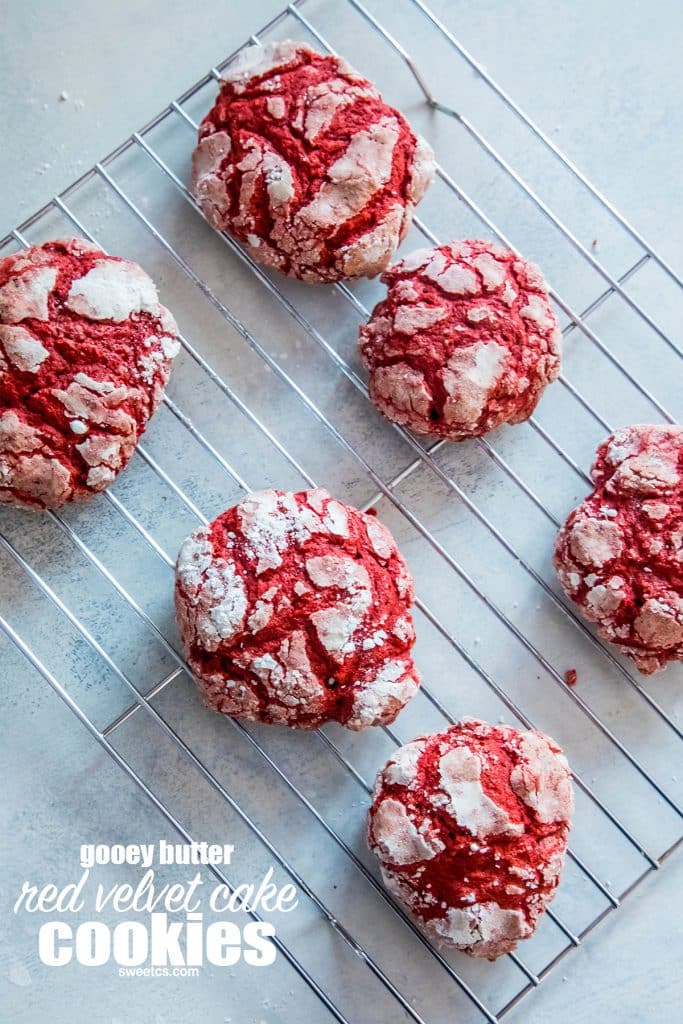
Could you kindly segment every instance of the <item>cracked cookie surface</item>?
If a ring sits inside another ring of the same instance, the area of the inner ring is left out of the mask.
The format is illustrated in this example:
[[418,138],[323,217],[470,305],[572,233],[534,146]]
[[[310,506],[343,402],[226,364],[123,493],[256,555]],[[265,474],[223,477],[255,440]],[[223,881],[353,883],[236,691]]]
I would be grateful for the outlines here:
[[321,488],[294,493],[267,490],[254,493],[187,538],[179,553],[176,570],[176,615],[183,647],[206,704],[216,711],[239,718],[311,729],[333,719],[354,730],[391,722],[415,692],[420,681],[410,654],[415,638],[410,611],[413,600],[413,581],[389,531],[377,518],[336,501]]
[[223,74],[219,96],[200,126],[198,144],[192,160],[192,189],[209,222],[218,230],[228,230],[240,240],[257,261],[307,282],[325,282],[375,275],[385,268],[410,226],[412,211],[433,179],[433,153],[427,143],[413,132],[401,113],[384,103],[376,88],[338,56],[323,56],[304,44],[286,41],[251,48],[240,55]]
[[573,809],[573,795],[568,764],[556,742],[538,731],[521,731],[508,726],[495,726],[465,717],[445,732],[421,736],[397,750],[377,776],[367,826],[368,843],[379,859],[386,888],[417,918],[430,938],[479,958],[497,959],[533,933],[559,882]]
[[561,336],[541,274],[535,266],[495,244],[478,240],[467,240],[413,252],[382,274],[389,291],[360,330],[360,354],[369,372],[369,392],[374,403],[385,416],[417,433],[457,441],[485,433],[504,423],[518,423],[530,417],[547,385],[560,374]]
[[179,350],[175,320],[159,302],[154,283],[136,263],[108,255],[82,239],[60,239],[0,259],[0,502],[32,508],[58,508],[68,501],[85,498],[107,487],[129,460],[148,421],[162,399],[173,359]]
[[597,624],[600,635],[632,659],[644,675],[663,669],[669,661],[683,661],[683,427],[676,425],[631,425],[616,431],[599,446],[591,471],[596,490],[568,515],[555,544],[554,564],[565,592],[581,609],[586,618]]

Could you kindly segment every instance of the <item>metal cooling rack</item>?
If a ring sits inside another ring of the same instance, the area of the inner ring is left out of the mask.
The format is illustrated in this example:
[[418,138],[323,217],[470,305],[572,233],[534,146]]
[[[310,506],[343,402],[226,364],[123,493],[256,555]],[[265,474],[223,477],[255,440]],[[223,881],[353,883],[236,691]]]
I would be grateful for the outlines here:
[[[355,351],[357,328],[382,291],[376,281],[312,289],[264,271],[233,240],[209,230],[185,184],[197,123],[212,101],[216,81],[233,54],[1,242],[1,252],[74,232],[143,263],[186,332],[167,395],[125,475],[88,506],[40,515],[2,511],[2,570],[18,584],[16,597],[3,610],[0,627],[96,740],[185,840],[237,834],[250,864],[271,863],[300,889],[304,928],[283,921],[276,940],[282,957],[321,1002],[320,1017],[345,1022],[373,1019],[430,1022],[445,1019],[499,1021],[670,855],[682,838],[672,765],[680,755],[676,702],[681,676],[675,668],[644,684],[631,665],[601,643],[559,591],[548,561],[552,538],[566,512],[588,489],[587,469],[596,443],[618,423],[674,419],[679,350],[666,324],[680,322],[682,279],[480,65],[422,1],[331,4],[320,0],[293,2],[244,45],[285,37],[306,38],[323,51],[342,50],[430,138],[442,163],[405,248],[446,238],[485,234],[538,260],[550,279],[566,342],[563,374],[528,423],[463,445],[425,444],[379,418],[370,405]],[[417,581],[417,659],[426,681],[394,726],[355,737],[332,725],[305,737],[222,719],[201,709],[180,654],[169,609],[174,555],[184,534],[256,486],[300,487],[318,482],[363,508],[376,507],[409,557]],[[394,747],[426,729],[440,729],[464,713],[543,728],[563,742],[574,769],[578,807],[564,880],[535,937],[494,966],[435,949],[385,891],[360,834],[374,772]],[[495,126],[500,152],[468,118],[444,101],[456,96]],[[31,605],[45,626],[29,637],[24,612]],[[643,305],[655,289],[662,325]],[[48,639],[52,622],[66,639],[57,651]],[[586,223],[600,226],[600,249],[586,237]],[[565,670],[578,667],[579,685],[565,684]],[[215,876],[232,887],[240,881],[215,868]],[[393,36],[379,20],[390,12]]]

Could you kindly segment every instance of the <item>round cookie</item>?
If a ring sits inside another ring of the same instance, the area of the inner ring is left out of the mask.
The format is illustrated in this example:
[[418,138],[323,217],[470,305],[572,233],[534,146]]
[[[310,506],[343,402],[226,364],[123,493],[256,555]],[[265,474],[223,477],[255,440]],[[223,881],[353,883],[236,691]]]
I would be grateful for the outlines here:
[[62,239],[45,243],[0,259],[0,503],[36,508],[58,508],[71,500],[84,498],[106,488],[128,462],[143,431],[162,398],[173,359],[179,349],[175,320],[159,302],[154,284],[136,263],[107,255],[82,239]]
[[421,434],[457,441],[483,434],[502,424],[522,422],[531,415],[546,387],[560,372],[561,335],[542,276],[534,265],[490,242],[469,239],[411,253],[382,274],[388,289],[387,297],[376,306],[367,324],[360,328],[360,354],[369,372],[369,391],[374,404],[389,419]]
[[632,658],[641,672],[648,675],[665,667],[668,661],[683,659],[683,426],[632,425],[616,431],[599,446],[590,474],[596,487],[591,495],[570,513],[557,538],[553,562],[564,590],[580,607],[586,618],[597,623],[600,636],[616,645],[621,652]]
[[354,730],[391,722],[417,689],[420,680],[410,655],[415,638],[410,610],[413,600],[413,581],[389,531],[375,517],[338,502],[322,489],[291,493],[268,490],[252,493],[207,526],[197,530],[183,543],[176,565],[176,614],[184,651],[208,707],[233,717],[311,729],[333,719]]
[[492,960],[514,949],[518,941],[531,936],[559,881],[573,808],[573,794],[567,761],[553,740],[539,732],[490,725],[468,717],[443,732],[422,736],[398,749],[377,776],[367,827],[368,843],[379,859],[384,882],[393,895],[415,916],[427,934],[435,941]]
[[193,155],[191,188],[209,222],[218,230],[228,230],[240,240],[257,261],[308,282],[328,282],[375,275],[385,268],[409,228],[413,209],[428,188],[434,173],[433,152],[427,143],[413,132],[401,114],[383,102],[376,88],[338,56],[321,56],[304,44],[285,40],[246,50],[226,69],[215,105],[200,124],[199,143]]

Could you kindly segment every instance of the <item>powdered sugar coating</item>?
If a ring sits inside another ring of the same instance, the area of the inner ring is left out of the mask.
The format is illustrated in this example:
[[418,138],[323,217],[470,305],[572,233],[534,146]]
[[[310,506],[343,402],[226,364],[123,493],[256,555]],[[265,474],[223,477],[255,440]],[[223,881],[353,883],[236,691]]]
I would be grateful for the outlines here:
[[385,268],[409,228],[413,209],[431,182],[434,171],[433,153],[426,142],[414,134],[401,114],[384,103],[375,87],[337,56],[322,56],[300,42],[284,41],[251,48],[240,55],[225,71],[218,100],[201,124],[192,167],[192,189],[210,223],[219,230],[229,230],[243,242],[257,261],[309,282],[328,281],[375,275]]
[[493,243],[471,240],[413,252],[385,272],[382,279],[388,286],[387,297],[376,306],[368,323],[360,328],[360,353],[369,371],[369,389],[373,401],[384,415],[417,433],[458,440],[483,434],[504,423],[518,423],[531,415],[547,385],[559,375],[562,338],[541,275],[535,267]]
[[599,447],[591,470],[595,491],[570,513],[556,540],[554,563],[564,590],[581,608],[586,618],[597,623],[599,634],[632,659],[644,675],[661,670],[671,660],[683,660],[683,426],[635,425],[624,427],[608,437]]
[[64,304],[72,311],[91,320],[105,320],[124,321],[132,315],[143,311],[154,314],[158,312],[158,296],[152,280],[134,264],[126,261],[112,260],[100,260],[81,277],[73,280]]
[[154,284],[136,263],[107,255],[82,239],[62,239],[25,250],[0,260],[0,503],[55,509],[68,501],[84,498],[106,487],[127,463],[148,421],[161,400],[174,356],[178,352],[177,328],[170,312],[160,305]]
[[466,718],[442,733],[423,736],[395,752],[377,777],[368,818],[367,841],[380,860],[383,878],[390,891],[412,912],[431,937],[475,956],[493,959],[514,949],[519,940],[531,936],[559,881],[573,808],[573,795],[568,765],[558,745],[542,733],[497,726]]
[[196,530],[181,547],[176,566],[176,613],[183,646],[207,705],[219,712],[241,718],[313,729],[331,719],[356,730],[393,721],[420,683],[410,652],[415,640],[410,611],[413,599],[412,579],[389,531],[373,517],[335,500],[323,488],[295,493],[268,490],[252,493],[209,525]]

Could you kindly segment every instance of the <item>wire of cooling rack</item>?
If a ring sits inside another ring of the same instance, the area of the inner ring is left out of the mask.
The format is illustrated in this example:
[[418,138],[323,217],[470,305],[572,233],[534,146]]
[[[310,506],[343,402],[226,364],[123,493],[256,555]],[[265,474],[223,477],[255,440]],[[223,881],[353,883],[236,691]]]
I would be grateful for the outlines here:
[[[600,644],[573,610],[560,600],[535,570],[528,566],[502,535],[457,485],[433,460],[432,455],[445,446],[445,441],[436,442],[426,453],[405,428],[395,425],[396,432],[415,450],[419,460],[424,461],[495,536],[499,541],[524,567],[552,600],[573,623],[576,627],[592,640],[632,685],[637,686],[641,695],[648,701],[677,733],[679,737],[683,736],[681,731],[646,692],[641,689],[633,678],[604,645]],[[558,530],[560,522],[526,484],[518,476],[485,438],[478,438],[477,443],[493,456],[506,474],[514,479],[516,483]],[[382,35],[405,61],[429,100],[435,105],[432,96],[425,88],[422,77],[413,60],[406,52],[372,15],[356,0],[347,0]],[[355,386],[367,397],[367,389],[359,377],[325,340],[306,322],[304,327],[325,349]],[[331,46],[310,21],[301,14],[296,5],[292,4],[289,8],[292,14],[314,37],[318,43],[330,52],[334,52]],[[633,302],[621,286],[621,280],[616,281],[600,267],[601,273],[611,286],[603,294],[604,298],[616,293],[622,298],[628,299],[628,304],[634,306]],[[371,312],[360,303],[346,285],[340,283],[337,288],[359,311],[365,321]],[[435,234],[416,216],[413,223],[433,245],[441,244]],[[140,143],[193,202],[189,192],[145,144],[141,138]],[[589,475],[577,468],[561,447],[553,443],[554,450],[590,484]],[[565,335],[584,322],[586,314],[585,310],[564,329]],[[622,276],[625,283],[642,264],[643,257]],[[514,248],[490,221],[489,225],[500,240],[505,241],[509,248]],[[581,252],[593,266],[599,266],[589,252],[580,246]],[[178,111],[194,129],[199,128],[181,108],[177,107]],[[574,393],[595,417],[595,411],[574,388]],[[533,416],[528,419],[530,424],[538,433],[541,429]],[[679,356],[679,349],[664,335],[664,339]],[[613,428],[600,417],[600,424],[609,432]],[[638,312],[650,324],[649,316],[637,305]],[[590,312],[599,307],[602,297],[589,307]],[[559,379],[562,386],[567,386],[566,378],[561,374]],[[250,266],[256,271],[257,264],[250,258]],[[219,74],[213,70],[214,76],[219,79]],[[657,402],[657,407],[664,413],[663,409]],[[225,241],[230,241],[228,236],[224,235]],[[673,417],[666,414],[672,423]]]
[[[336,429],[310,399],[272,358],[228,308],[222,303],[160,234],[99,163],[96,170],[168,252],[220,312],[239,332],[270,368],[294,390],[297,396],[335,438],[359,463],[384,495],[425,538],[428,542],[506,626],[511,633],[526,647],[562,688],[614,743],[661,797],[679,813],[679,809],[605,724],[598,719],[582,699],[566,688],[560,674],[481,589],[412,512],[392,492],[367,462]],[[611,811],[602,804],[589,787],[580,777],[575,776],[578,785],[600,806],[603,811],[627,837],[632,838]],[[63,207],[74,224],[85,232],[86,228]],[[228,471],[244,489],[248,489],[245,483],[227,466]],[[646,853],[652,864],[656,861]],[[312,483],[311,477],[306,476],[307,482]]]
[[530,130],[562,163],[646,252],[674,282],[683,288],[683,280],[621,213],[575,164],[571,161],[549,137],[524,111],[498,83],[481,63],[475,60],[462,44],[434,14],[422,0],[410,0],[422,12],[466,62],[470,65],[505,104]]
[[[442,112],[455,118],[487,153],[526,194],[537,208],[542,211],[545,217],[559,229],[562,234],[600,276],[608,283],[610,287],[659,337],[669,347],[677,354],[681,354],[676,345],[649,315],[622,287],[619,281],[614,278],[555,214],[551,209],[474,126],[470,121],[452,108],[436,100],[430,92],[426,90],[414,63],[404,49],[359,0],[347,0],[373,28],[380,32],[407,64],[414,74],[430,105]],[[420,8],[427,14],[425,7]]]
[[[185,842],[189,844],[193,842],[193,837],[176,818],[168,808],[144,782],[140,776],[119,753],[71,697],[59,681],[49,670],[31,648],[4,618],[0,615],[0,629],[9,638],[44,679],[95,740],[107,753],[126,775],[144,794],[159,811]],[[275,935],[272,940],[282,954],[340,1024],[350,1024],[320,986],[280,939]],[[226,876],[216,865],[209,865],[209,870],[232,894],[235,890]],[[247,912],[254,921],[262,921],[257,912],[250,909]]]
[[[404,515],[411,520],[425,537],[459,573],[463,572],[450,556],[417,519],[403,505],[392,492],[393,480],[390,485],[385,485],[368,464],[345,440],[306,396],[297,387],[288,375],[278,366],[249,333],[242,323],[237,321],[238,328],[250,345],[254,347],[271,368],[297,392],[298,396],[315,414],[320,420],[337,438],[361,464],[368,474],[380,488],[380,492],[399,508]],[[188,274],[195,279],[195,283],[200,287],[202,291],[207,291],[206,286],[193,273],[185,262],[156,231],[147,219],[123,191],[111,178],[99,164],[98,171],[126,204],[174,257]],[[238,482],[243,489],[248,490],[248,486],[200,434],[195,430],[196,435],[204,447],[220,462],[223,469]],[[597,798],[579,777],[575,776],[577,782],[597,803],[618,828],[635,844],[635,840],[613,815]],[[678,811],[678,809],[660,788],[622,747],[618,740],[613,740],[657,791],[660,795]],[[97,241],[63,203],[59,204],[75,226],[93,241]],[[212,295],[209,296],[225,316],[233,322],[234,318],[229,309]],[[489,604],[488,600],[477,587],[473,585],[476,594]],[[314,485],[314,481],[308,474],[304,473],[304,478],[308,484]],[[652,865],[656,866],[656,860],[646,852],[644,854],[650,861]],[[516,630],[505,616],[504,621],[512,631]],[[612,733],[601,724],[602,730],[612,737]],[[533,725],[526,716],[524,720],[527,726]],[[418,606],[429,612],[423,604],[418,601]],[[572,698],[577,697],[572,691],[566,691]],[[429,690],[423,686],[423,692],[429,696]],[[545,659],[538,659],[545,665]],[[555,677],[560,678],[556,672]],[[592,712],[586,711],[591,716]],[[186,344],[185,339],[181,341]]]
[[[627,295],[621,287],[593,257],[549,210],[515,172],[512,168],[469,123],[452,109],[435,104],[443,113],[449,113],[458,120],[507,173],[545,213],[550,215],[565,237],[578,243],[580,254],[610,283],[610,288],[624,299]],[[597,347],[620,373],[671,423],[676,419],[623,365],[610,349],[583,321],[551,285],[547,290],[558,306],[571,320]],[[515,246],[458,186],[447,172],[437,163],[437,174],[454,193],[472,209],[506,247],[514,250]],[[346,0],[360,12],[387,42],[406,62],[412,71],[415,65],[404,49],[382,25],[356,0]],[[304,0],[289,5],[289,11],[329,53],[335,51],[327,40],[301,12],[298,7]],[[628,296],[628,304],[651,325],[677,355],[681,354],[677,347],[651,320],[638,304]],[[418,83],[424,92],[421,76],[416,76]],[[430,102],[430,93],[425,96]]]
[[[232,310],[193,269],[188,262],[111,174],[122,154],[137,153],[157,166],[199,217],[201,213],[186,187],[148,140],[154,128],[165,122],[197,128],[184,105],[228,64],[234,53],[11,234],[20,245],[29,244],[23,233],[57,210],[85,236],[98,241],[68,203],[93,178],[102,182],[177,265],[188,280],[350,457],[378,490],[365,507],[386,499],[494,616],[574,705],[669,808],[682,814],[672,796],[583,697],[569,689],[555,666],[482,588],[395,491],[422,466],[439,480],[522,568],[564,618],[647,705],[666,729],[681,737],[677,723],[586,626],[435,458],[445,442],[424,448],[401,427],[392,428],[416,457],[387,483]],[[108,738],[142,708],[198,772],[239,817],[301,889],[340,939],[353,951],[412,1021],[425,1021],[399,987],[201,759],[154,705],[154,698],[189,670],[174,644],[61,514],[48,513],[48,518],[128,605],[176,665],[144,693],[40,573],[23,556],[2,530],[0,547],[66,619],[133,697],[132,703],[100,730],[6,618],[0,616],[0,627],[100,744],[188,842],[190,835]],[[578,932],[551,909],[547,915],[567,942],[537,970],[532,970],[519,954],[509,958],[521,975],[518,990],[501,1007],[490,1006],[392,900],[354,850],[241,722],[228,721],[336,844],[357,871],[488,1022],[499,1021],[674,850],[679,839],[664,850],[650,851],[580,774],[574,780],[590,802],[641,858],[641,868],[617,896],[573,848],[569,857],[605,903]],[[416,63],[402,46],[358,0],[346,1],[408,66],[430,105],[455,119],[560,232],[608,286],[578,315],[553,289],[553,299],[569,318],[564,335],[580,330],[651,406],[672,422],[669,412],[585,322],[610,299],[620,299],[673,351],[680,354],[673,342],[623,287],[649,262],[656,263],[674,282],[683,282],[589,181],[573,166],[487,74],[481,72],[495,93],[565,165],[645,251],[620,276],[612,276],[474,127],[451,107],[437,100]],[[269,275],[226,234],[221,240],[364,398],[368,396],[363,380]],[[205,375],[308,485],[315,481],[287,447],[188,340],[181,337],[182,348]],[[422,615],[522,725],[530,727],[534,722],[422,599],[416,602]],[[188,413],[167,394],[164,406],[229,478],[245,491],[250,484],[193,422]],[[555,527],[559,522],[548,506],[487,438],[477,442],[496,465]],[[295,0],[244,45],[258,45],[262,37],[292,19],[324,48],[333,49],[313,22],[299,10],[307,0]],[[170,570],[174,562],[164,547],[111,489],[103,498]],[[200,523],[208,521],[200,507],[141,444],[136,456]],[[321,986],[282,940],[277,947],[337,1021],[348,1020]],[[497,226],[440,166],[439,178],[499,240],[514,248]],[[316,738],[367,794],[371,785],[337,744],[322,730]],[[529,425],[582,481],[588,475],[534,417]],[[481,68],[421,0],[409,0],[469,64]],[[607,431],[609,424],[563,373],[561,387]],[[341,284],[335,288],[360,319],[369,311],[348,286]],[[449,723],[455,718],[427,685],[419,693]],[[415,227],[434,244],[437,236],[418,218]],[[402,742],[389,727],[385,735],[397,746]]]
[[288,383],[304,403],[359,463],[388,500],[399,508],[402,513],[475,593],[493,612],[548,672],[553,680],[561,686],[563,693],[567,693],[613,742],[634,766],[653,786],[660,796],[676,810],[680,811],[663,790],[650,778],[634,756],[629,752],[607,726],[597,718],[585,702],[571,690],[567,689],[560,674],[482,590],[461,566],[451,556],[413,513],[409,511],[385,484],[363,457],[356,451],[316,407],[246,329],[233,314],[194,273],[188,265],[160,234],[99,163],[96,169],[122,200],[150,231],[226,319],[242,334],[250,345],[276,374]]
[[[431,456],[446,445],[441,440],[425,451],[405,429],[395,426],[397,432],[417,454],[418,460],[427,464],[489,530],[494,533],[501,544],[520,562],[556,605],[617,669],[631,685],[637,687],[640,694],[680,736],[681,732],[651,696],[639,686],[633,677],[605,646],[598,641],[572,609],[562,602],[535,570],[531,568],[453,480],[445,474]],[[367,388],[357,375],[324,338],[288,301],[279,289],[273,285],[252,259],[235,245],[228,236],[224,235],[224,240],[277,296],[286,309],[317,343],[321,345],[357,389],[367,397]],[[521,479],[485,438],[478,438],[478,442],[496,461],[506,474],[514,479],[516,483],[552,523],[559,528],[559,521],[541,500]],[[134,133],[135,140],[167,175],[193,206],[199,209],[189,191],[138,133]],[[532,416],[529,422],[536,431],[544,436],[562,458],[588,483],[589,476],[577,467],[569,455],[546,434]],[[370,313],[343,284],[338,289],[359,309],[364,318]],[[582,319],[598,308],[613,291],[611,288],[582,313]],[[620,278],[625,282],[644,264],[642,258]],[[198,127],[175,102],[173,106],[193,128]],[[417,220],[417,226],[436,243],[435,236]],[[576,326],[573,322],[565,330],[566,335]],[[418,464],[414,461],[406,472],[410,472]],[[609,430],[609,425],[603,422],[605,429]]]

